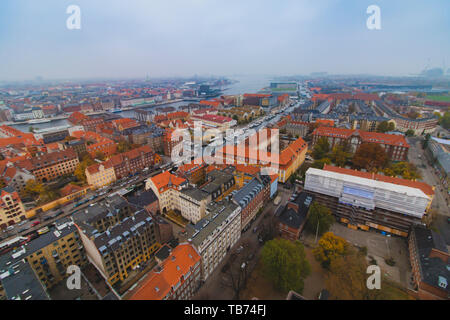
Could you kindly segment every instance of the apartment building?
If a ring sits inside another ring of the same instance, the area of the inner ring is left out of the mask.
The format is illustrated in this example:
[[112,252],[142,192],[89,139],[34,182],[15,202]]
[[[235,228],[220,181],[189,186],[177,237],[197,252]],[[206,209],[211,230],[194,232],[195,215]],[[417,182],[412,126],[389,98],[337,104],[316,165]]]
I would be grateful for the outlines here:
[[104,137],[96,132],[88,131],[75,131],[70,135],[78,139],[83,139],[86,144],[86,150],[94,159],[98,153],[102,153],[107,157],[111,156],[115,154],[117,150],[117,144],[111,139]]
[[149,146],[145,145],[131,150],[130,151],[112,156],[108,161],[112,163],[114,170],[116,178],[119,179],[141,172],[144,168],[153,166],[155,163],[159,163],[161,160],[159,155],[155,154]]
[[232,172],[233,171],[227,172],[214,169],[206,174],[206,182],[198,188],[211,196],[210,201],[219,201],[230,194],[235,188],[236,183]]
[[206,169],[207,165],[205,163],[197,164],[193,162],[185,164],[184,164],[178,167],[176,174],[181,177],[182,177],[187,180],[190,184],[196,185],[200,185],[204,183],[206,179]]
[[55,180],[66,174],[70,174],[74,172],[79,162],[76,152],[71,149],[58,151],[37,156],[30,159],[27,159],[17,162],[17,166],[18,166],[27,170],[34,176],[38,182],[47,182]]
[[197,250],[201,257],[202,265],[202,275],[201,279],[205,281],[217,267],[225,257],[229,251],[240,238],[241,232],[241,207],[230,201],[225,200],[218,202],[213,202],[208,205],[206,216],[194,224],[189,224],[186,228],[188,235],[189,241]]
[[115,173],[114,168],[111,161],[106,161],[102,163],[97,163],[90,166],[85,169],[86,179],[87,177],[87,183],[91,186],[95,188],[100,188],[104,186],[108,185],[117,180]]
[[413,226],[408,240],[409,254],[412,271],[412,281],[415,287],[415,293],[420,300],[446,300],[450,299],[450,287],[447,282],[450,280],[450,270],[449,266],[450,260],[450,255],[448,251],[447,246],[443,238],[437,233],[422,226]]
[[175,209],[180,210],[179,199],[179,191],[187,185],[187,181],[180,177],[174,175],[168,171],[159,174],[146,180],[146,190],[151,189],[155,194],[158,198],[161,213],[165,213],[170,210],[174,210]]
[[76,265],[82,268],[87,262],[83,247],[73,222],[68,219],[64,219],[48,232],[29,242],[14,252],[10,257],[9,262],[14,263],[19,260],[26,260],[47,290],[51,288],[67,277],[67,268],[71,265]]
[[0,300],[51,300],[44,285],[41,282],[27,261],[23,260],[18,260],[11,263],[9,256],[4,255],[0,257],[0,267],[1,271],[0,278]]
[[126,279],[131,271],[135,269],[138,265],[152,259],[154,254],[159,247],[156,237],[155,225],[152,219],[145,210],[137,210],[120,196],[116,195],[102,202],[89,207],[73,216],[73,219],[78,230],[89,260],[109,283],[113,285]]
[[354,170],[325,165],[323,170],[312,168],[307,169],[304,190],[314,194],[317,201],[329,207],[339,221],[354,229],[359,228],[366,231],[372,228],[385,232],[406,237],[412,225],[421,223],[421,219],[427,212],[431,205],[434,194],[434,188],[425,183]]
[[8,227],[26,219],[26,212],[22,202],[18,193],[13,188],[8,186],[0,190],[0,228],[5,229]]
[[349,144],[351,153],[354,153],[362,143],[375,143],[382,146],[389,158],[394,161],[406,161],[409,148],[409,145],[403,135],[396,135],[364,131],[360,130],[354,130],[342,128],[324,127],[319,127],[313,131],[313,141],[312,139],[313,146],[317,143],[319,139],[323,137],[327,138],[331,149],[336,145],[341,145],[345,142]]
[[167,258],[156,266],[125,299],[134,300],[188,300],[192,298],[194,294],[198,289],[200,284],[201,270],[201,260],[200,256],[194,247],[190,244],[186,243],[182,243],[172,250]]
[[206,207],[209,202],[211,202],[212,195],[210,193],[191,187],[180,190],[178,195],[179,199],[179,206],[182,216],[186,219],[193,223],[196,223],[204,217],[206,213]]
[[256,215],[263,206],[264,202],[270,198],[270,177],[265,175],[255,177],[249,182],[240,189],[236,190],[231,193],[231,199],[237,204],[241,207],[241,230],[246,231],[249,227],[251,221],[256,219]]
[[9,186],[16,191],[20,193],[24,188],[28,180],[36,179],[31,173],[24,169],[19,168],[14,166],[13,162],[8,162],[5,164],[0,164],[0,180],[3,180],[4,185]]

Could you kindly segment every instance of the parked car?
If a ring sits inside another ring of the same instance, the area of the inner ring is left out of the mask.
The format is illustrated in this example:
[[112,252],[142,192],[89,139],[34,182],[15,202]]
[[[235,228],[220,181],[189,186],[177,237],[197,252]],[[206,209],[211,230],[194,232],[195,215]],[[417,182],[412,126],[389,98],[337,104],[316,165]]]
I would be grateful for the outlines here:
[[39,222],[41,221],[34,221],[33,223],[32,221],[31,227],[33,227],[41,223]]

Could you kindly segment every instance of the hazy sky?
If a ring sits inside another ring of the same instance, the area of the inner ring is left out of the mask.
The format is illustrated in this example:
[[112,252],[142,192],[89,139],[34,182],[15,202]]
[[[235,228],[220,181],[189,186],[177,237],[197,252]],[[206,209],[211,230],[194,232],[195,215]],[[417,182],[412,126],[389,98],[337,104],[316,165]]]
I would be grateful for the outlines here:
[[[314,0],[310,1],[296,0],[121,0],[0,0],[0,80],[13,80],[32,79],[39,76],[49,79],[62,78],[123,77],[212,75],[255,74],[291,75],[322,71],[333,73],[365,73],[391,75],[404,75],[420,72],[430,60],[432,66],[442,67],[444,59],[448,69],[450,65],[450,0]],[[68,30],[66,9],[71,3],[81,7],[81,30]],[[367,30],[367,6],[375,4],[381,8],[381,30]]]

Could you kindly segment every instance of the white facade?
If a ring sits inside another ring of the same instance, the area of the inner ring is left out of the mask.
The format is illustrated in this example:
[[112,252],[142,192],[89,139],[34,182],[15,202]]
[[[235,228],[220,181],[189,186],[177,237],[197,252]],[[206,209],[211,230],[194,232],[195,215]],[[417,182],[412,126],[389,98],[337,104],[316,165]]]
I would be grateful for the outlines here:
[[241,234],[241,208],[233,203],[225,205],[218,203],[215,210],[209,215],[199,222],[204,224],[201,230],[195,232],[189,240],[197,250],[201,256],[202,262],[202,280],[206,280],[224,258],[229,250],[234,246],[240,238]]
[[420,218],[424,215],[430,199],[421,189],[400,185],[344,174],[323,170],[313,168],[309,168],[306,173],[305,184],[305,190],[319,193],[338,198],[340,202],[367,209],[372,211],[375,207],[400,213]]

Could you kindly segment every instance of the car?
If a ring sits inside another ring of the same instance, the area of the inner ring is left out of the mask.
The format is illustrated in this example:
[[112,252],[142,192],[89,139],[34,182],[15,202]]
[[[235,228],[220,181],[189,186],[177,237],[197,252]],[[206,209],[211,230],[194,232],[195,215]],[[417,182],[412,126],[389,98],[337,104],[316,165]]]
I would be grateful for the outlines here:
[[9,231],[13,230],[14,229],[14,225],[11,225],[7,227],[6,230]]
[[34,221],[33,223],[32,221],[31,227],[33,227],[41,223],[39,222],[41,221]]

